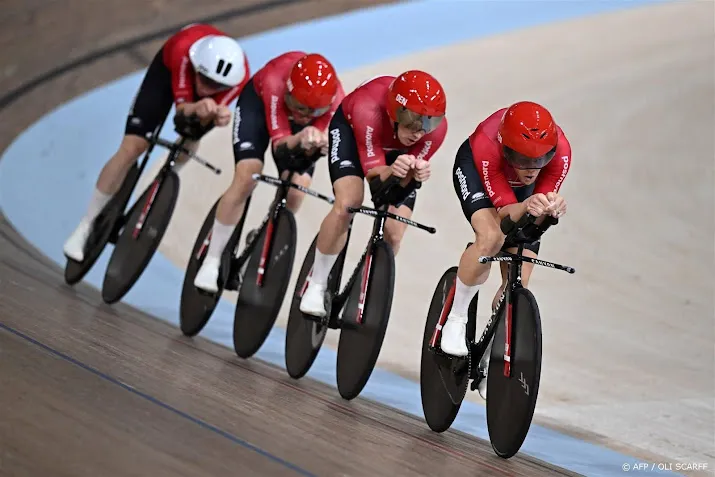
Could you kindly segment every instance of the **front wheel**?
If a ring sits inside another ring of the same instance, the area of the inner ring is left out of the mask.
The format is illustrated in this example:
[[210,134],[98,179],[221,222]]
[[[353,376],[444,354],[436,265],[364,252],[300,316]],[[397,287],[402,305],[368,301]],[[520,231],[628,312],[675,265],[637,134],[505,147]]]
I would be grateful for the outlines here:
[[[531,424],[539,390],[542,352],[542,336],[540,314],[535,298],[529,290],[524,288],[517,288],[512,293],[512,303],[511,326],[507,325],[509,321],[509,306],[502,307],[504,315],[497,325],[493,341],[487,379],[487,401],[486,405],[487,425],[491,443],[496,454],[503,458],[510,458],[518,452],[525,439]],[[505,376],[505,344],[507,327],[511,332],[511,361],[510,377]]]
[[[394,254],[391,246],[386,241],[377,241],[372,247],[361,267],[359,275],[353,284],[344,308],[337,355],[337,385],[339,393],[344,399],[351,400],[358,396],[368,381],[379,355],[389,321],[394,289],[395,267]],[[367,266],[367,291],[362,290],[363,278]],[[365,293],[362,309],[362,317],[360,317],[360,296]]]

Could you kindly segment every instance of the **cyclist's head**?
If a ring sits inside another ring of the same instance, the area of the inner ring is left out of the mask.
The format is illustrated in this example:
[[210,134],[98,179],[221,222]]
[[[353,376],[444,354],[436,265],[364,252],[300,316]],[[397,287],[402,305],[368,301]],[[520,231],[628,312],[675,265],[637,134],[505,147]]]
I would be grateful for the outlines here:
[[198,78],[197,89],[200,96],[208,96],[222,90],[227,90],[240,84],[245,80],[247,73],[245,66],[245,56],[242,48],[237,41],[230,37],[217,35],[209,35],[198,40],[192,44],[189,50],[189,58]]
[[293,114],[294,119],[298,122],[308,124],[313,118],[321,116],[330,110],[338,90],[339,82],[335,69],[327,59],[319,54],[307,54],[298,60],[292,68],[287,81],[287,91],[285,97],[286,106]]
[[498,129],[498,140],[502,146],[505,158],[510,165],[517,169],[539,169],[547,165],[555,155],[558,137],[556,124],[548,110],[542,106],[533,102],[523,101],[511,105],[505,112]]
[[417,70],[410,70],[399,75],[389,86],[387,98],[387,112],[390,118],[398,127],[398,135],[402,144],[410,145],[420,139],[423,135],[434,131],[444,118],[446,111],[446,95],[442,86],[434,77],[427,73]]

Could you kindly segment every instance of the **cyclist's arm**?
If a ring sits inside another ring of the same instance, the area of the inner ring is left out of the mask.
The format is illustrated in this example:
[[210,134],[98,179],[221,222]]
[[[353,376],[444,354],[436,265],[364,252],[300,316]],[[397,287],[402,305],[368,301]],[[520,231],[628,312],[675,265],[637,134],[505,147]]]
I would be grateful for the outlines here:
[[566,141],[560,140],[555,157],[541,171],[536,181],[534,194],[540,193],[545,194],[552,192],[558,193],[569,171],[571,163],[571,154],[570,147]]
[[523,203],[519,203],[502,170],[502,160],[500,155],[494,146],[476,136],[471,142],[472,150],[475,156],[473,159],[480,177],[484,190],[488,196],[499,216],[500,220],[509,215],[514,219],[521,217],[526,211],[526,207]]
[[416,159],[421,159],[427,161],[429,161],[439,149],[442,145],[445,139],[448,129],[447,119],[445,117],[436,129],[422,137],[419,141],[409,148],[408,153],[414,155]]

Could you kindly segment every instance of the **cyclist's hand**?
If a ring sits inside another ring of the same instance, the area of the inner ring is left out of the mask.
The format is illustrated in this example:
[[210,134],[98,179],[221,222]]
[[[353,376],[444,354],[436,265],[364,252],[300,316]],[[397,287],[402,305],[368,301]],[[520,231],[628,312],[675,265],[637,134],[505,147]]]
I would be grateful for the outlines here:
[[567,205],[566,200],[561,196],[557,193],[553,192],[549,192],[545,195],[551,204],[547,211],[551,214],[552,217],[557,218],[561,217],[566,213]]
[[322,133],[318,129],[313,126],[307,126],[299,132],[300,140],[300,144],[303,149],[307,151],[310,151],[317,147],[321,146],[322,137]]
[[202,99],[196,103],[196,107],[195,112],[201,120],[212,119],[214,118],[218,110],[218,106],[212,98],[208,97]]
[[410,171],[415,160],[415,156],[408,154],[399,155],[390,167],[393,175],[400,178],[405,178]]
[[527,212],[535,217],[539,217],[546,213],[551,205],[551,204],[546,195],[539,193],[540,194],[535,194],[529,197],[525,202],[527,206]]
[[228,107],[223,105],[219,105],[217,109],[215,120],[215,124],[220,127],[226,126],[230,123],[231,119],[231,112]]
[[417,181],[421,182],[425,182],[429,179],[431,174],[430,163],[422,159],[416,159],[411,167],[414,171],[414,177]]

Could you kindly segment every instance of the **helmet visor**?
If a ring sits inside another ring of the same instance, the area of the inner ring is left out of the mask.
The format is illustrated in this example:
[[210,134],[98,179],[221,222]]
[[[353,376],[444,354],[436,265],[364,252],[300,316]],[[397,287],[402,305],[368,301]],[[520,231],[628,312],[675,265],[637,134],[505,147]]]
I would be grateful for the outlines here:
[[506,146],[503,145],[505,160],[513,167],[517,169],[540,169],[546,166],[553,158],[556,151],[556,147],[552,148],[550,151],[543,155],[535,158],[523,155]]
[[312,108],[304,105],[300,102],[291,94],[287,92],[284,97],[287,107],[291,110],[298,113],[303,116],[319,117],[328,112],[333,104],[329,104],[323,107],[319,108]]
[[197,72],[200,81],[203,85],[212,90],[218,91],[222,91],[227,90],[231,88],[231,86],[219,82],[212,79],[200,72]]
[[423,130],[427,133],[434,131],[440,124],[444,117],[445,116],[427,116],[416,113],[404,107],[398,107],[396,116],[399,124],[408,129],[414,131],[418,131]]

